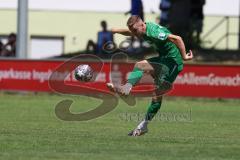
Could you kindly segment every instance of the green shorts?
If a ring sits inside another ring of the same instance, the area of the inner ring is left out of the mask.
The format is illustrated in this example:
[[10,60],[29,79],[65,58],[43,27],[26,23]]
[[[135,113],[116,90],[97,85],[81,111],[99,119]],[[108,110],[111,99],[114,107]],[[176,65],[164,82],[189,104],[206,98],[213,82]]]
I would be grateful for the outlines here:
[[154,75],[153,75],[156,86],[159,87],[165,82],[172,84],[175,80],[177,76],[183,69],[183,64],[177,64],[175,60],[174,62],[174,59],[170,58],[154,57],[146,60],[153,66],[154,70]]

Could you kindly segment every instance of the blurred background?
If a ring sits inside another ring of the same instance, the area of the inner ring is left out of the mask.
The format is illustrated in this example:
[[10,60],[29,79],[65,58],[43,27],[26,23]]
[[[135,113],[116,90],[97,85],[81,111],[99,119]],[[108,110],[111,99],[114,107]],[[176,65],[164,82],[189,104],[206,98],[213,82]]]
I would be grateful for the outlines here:
[[[138,15],[146,21],[151,21],[167,27],[172,33],[182,37],[186,45],[187,50],[192,49],[194,54],[194,60],[186,63],[185,68],[175,81],[175,88],[171,95],[180,96],[213,97],[234,98],[240,98],[239,88],[240,86],[240,35],[240,4],[239,0],[231,0],[230,4],[228,0],[123,0],[119,1],[113,0],[60,0],[0,0],[0,19],[1,23],[0,32],[0,47],[1,51],[0,62],[0,90],[41,91],[52,92],[47,83],[51,74],[57,66],[63,64],[72,57],[84,55],[94,55],[105,60],[102,72],[99,68],[100,63],[96,62],[92,65],[95,72],[99,73],[92,87],[101,88],[107,91],[105,84],[112,79],[116,79],[119,83],[124,83],[125,77],[131,70],[135,61],[156,55],[153,48],[147,43],[134,37],[127,37],[111,33],[111,28],[126,28],[126,22],[130,15]],[[128,55],[133,62],[133,64],[126,64],[123,62],[115,65],[110,63],[111,57],[117,53],[124,53]],[[83,62],[88,64],[95,59]],[[112,71],[108,71],[111,65],[113,65]],[[69,78],[74,81],[74,75]],[[111,77],[113,75],[117,76],[115,78]],[[193,86],[195,90],[191,89]]]
[[[240,4],[239,0],[231,0],[230,4],[228,0],[122,0],[117,2],[113,0],[87,0],[61,0],[61,2],[54,0],[25,0],[21,1],[13,0],[0,0],[0,15],[1,27],[0,31],[1,57],[16,57],[20,55],[16,54],[16,39],[18,24],[23,23],[25,31],[18,30],[23,36],[27,36],[26,48],[26,53],[21,53],[22,58],[35,59],[70,56],[83,53],[99,54],[104,58],[108,58],[112,55],[102,53],[102,48],[105,43],[112,40],[118,47],[122,41],[126,40],[126,37],[113,35],[105,33],[114,27],[126,27],[126,21],[131,14],[138,14],[146,21],[153,21],[169,28],[175,34],[182,36],[187,46],[187,49],[194,49],[196,54],[195,61],[205,62],[206,61],[215,61],[220,62],[225,61],[235,61],[240,57],[238,53],[240,47],[239,36],[239,22]],[[131,38],[132,43],[128,49],[130,55],[134,58],[139,58],[141,54],[145,54],[148,48],[147,44]],[[18,11],[17,9],[22,3],[22,7]],[[23,18],[18,22],[18,18]],[[99,32],[106,32],[102,34]]]
[[[240,37],[240,0],[0,0],[0,159],[9,160],[13,159],[34,160],[97,160],[116,160],[131,159],[144,160],[148,159],[185,160],[240,160]],[[127,76],[132,70],[137,60],[156,55],[150,45],[145,42],[134,37],[127,37],[111,34],[111,28],[126,28],[126,21],[131,14],[136,14],[140,16],[146,21],[152,21],[167,27],[175,34],[182,36],[187,49],[193,49],[194,59],[184,64],[184,69],[175,80],[173,88],[164,98],[160,113],[156,117],[149,126],[150,132],[143,137],[137,138],[127,137],[127,133],[135,127],[145,114],[150,98],[143,94],[151,93],[153,82],[151,76],[144,76],[138,85],[133,88],[132,94],[142,96],[137,99],[136,107],[131,107],[126,103],[126,99],[109,93],[106,83],[110,82],[124,83]],[[89,64],[96,74],[96,78],[88,83],[76,81],[73,70],[80,64]],[[114,61],[110,61],[111,57],[117,53],[126,53],[131,61],[124,61],[116,55]],[[85,118],[90,121],[79,121],[76,118]],[[62,104],[63,108],[58,108]]]

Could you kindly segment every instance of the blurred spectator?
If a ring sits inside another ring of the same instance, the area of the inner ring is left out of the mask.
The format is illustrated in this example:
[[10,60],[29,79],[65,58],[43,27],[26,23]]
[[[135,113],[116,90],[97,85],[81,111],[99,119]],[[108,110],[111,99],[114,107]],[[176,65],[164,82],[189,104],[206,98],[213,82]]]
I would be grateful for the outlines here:
[[88,53],[96,53],[97,52],[97,48],[96,45],[93,40],[89,40],[87,44],[86,51]]
[[186,45],[186,48],[189,49],[189,43],[190,25],[190,14],[191,4],[191,0],[171,0],[171,8],[169,14],[169,27],[172,32],[182,37]]
[[15,33],[11,33],[8,37],[8,41],[4,46],[3,44],[1,55],[4,56],[8,57],[9,56],[15,56],[16,54],[16,35]]
[[114,45],[114,42],[113,35],[111,31],[108,31],[107,26],[107,22],[105,21],[101,21],[101,23],[102,31],[99,31],[97,35],[97,43],[95,44],[93,40],[89,40],[86,48],[87,53],[88,52],[92,51],[89,49],[92,48],[94,53],[102,53],[103,51],[103,46],[109,42],[113,43]]
[[100,51],[102,50],[104,45],[109,42],[115,43],[114,42],[113,36],[112,32],[107,30],[107,25],[106,21],[102,21],[101,23],[102,31],[98,32],[97,46],[97,50]]
[[129,14],[130,13],[132,15],[136,15],[140,16],[143,21],[144,21],[144,13],[142,0],[131,0],[131,10],[125,13],[125,15]]
[[0,43],[0,56],[2,56],[3,44],[1,40]]
[[169,14],[171,6],[171,1],[169,0],[161,0],[161,2],[159,8],[161,10],[160,19],[160,25],[167,27],[169,26]]
[[191,31],[190,33],[192,41],[194,44],[192,45],[199,46],[200,44],[200,35],[202,31],[203,25],[204,14],[203,13],[203,7],[205,3],[205,0],[191,0]]

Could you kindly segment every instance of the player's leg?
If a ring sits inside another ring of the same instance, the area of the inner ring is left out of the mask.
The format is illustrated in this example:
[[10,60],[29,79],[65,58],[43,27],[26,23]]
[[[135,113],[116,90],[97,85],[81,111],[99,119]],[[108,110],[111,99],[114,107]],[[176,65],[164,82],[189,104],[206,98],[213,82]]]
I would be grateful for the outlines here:
[[133,70],[129,75],[127,79],[127,83],[121,86],[115,86],[115,85],[111,83],[107,83],[107,87],[111,90],[121,94],[124,95],[129,95],[130,92],[133,86],[135,86],[141,79],[144,74],[144,73],[151,74],[152,74],[154,70],[152,66],[147,60],[143,60],[136,63]]
[[[154,63],[156,64],[150,63],[153,65],[154,69],[155,93],[154,91],[152,101],[148,108],[147,113],[144,120],[141,122],[140,123],[135,130],[129,133],[130,136],[138,136],[142,135],[148,131],[147,127],[148,123],[152,120],[157,113],[161,107],[162,101],[162,96],[172,89],[172,84],[180,72],[182,68],[182,66],[179,66],[175,63],[170,60],[166,59],[165,59],[161,61],[159,59],[159,63]],[[158,60],[156,59],[150,59],[153,61]]]
[[[162,96],[170,91],[173,87],[172,87],[175,80],[177,76],[181,71],[183,66],[177,64],[170,59],[164,59],[160,64],[159,62],[159,66],[156,66],[155,73],[156,76],[154,77],[155,85],[155,91],[152,100],[152,102],[148,109],[145,119],[147,121],[151,121],[158,111],[160,109],[162,101]],[[156,69],[159,68],[161,69]]]
[[140,136],[148,132],[148,124],[154,117],[157,113],[161,107],[162,101],[162,91],[156,90],[152,98],[152,101],[150,105],[147,110],[147,112],[143,121],[141,121],[135,130],[132,131],[127,135],[132,136]]
[[[155,83],[155,91],[152,100],[152,102],[147,111],[147,113],[145,118],[146,124],[149,120],[150,122],[157,113],[161,106],[162,100],[162,96],[167,93],[173,88],[172,85],[175,80],[177,76],[181,71],[182,70],[182,66],[177,65],[176,63],[172,63],[171,60],[166,59],[164,60],[163,60],[155,70],[155,75],[154,79]],[[161,69],[156,69],[159,68]]]
[[162,102],[163,94],[162,96],[162,91],[157,91],[156,94],[152,99],[152,101],[150,105],[147,110],[146,116],[145,117],[145,121],[147,121],[147,122],[152,120],[159,110],[161,106]]
[[144,61],[140,61],[136,63],[133,70],[129,75],[127,81],[127,83],[132,84],[130,85],[135,86],[141,79],[144,73],[152,73],[154,70],[151,64],[148,64],[150,63],[146,60],[142,60]]

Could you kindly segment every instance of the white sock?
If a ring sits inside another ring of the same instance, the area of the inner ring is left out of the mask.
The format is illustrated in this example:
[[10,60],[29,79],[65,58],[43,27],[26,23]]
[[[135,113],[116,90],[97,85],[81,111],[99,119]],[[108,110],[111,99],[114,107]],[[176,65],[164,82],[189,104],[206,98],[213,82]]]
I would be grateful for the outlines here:
[[137,127],[137,129],[140,129],[147,128],[148,122],[149,121],[143,120],[142,123],[141,121]]
[[131,85],[133,84],[127,83],[124,85],[124,88],[126,93],[130,93],[131,90],[133,86]]

